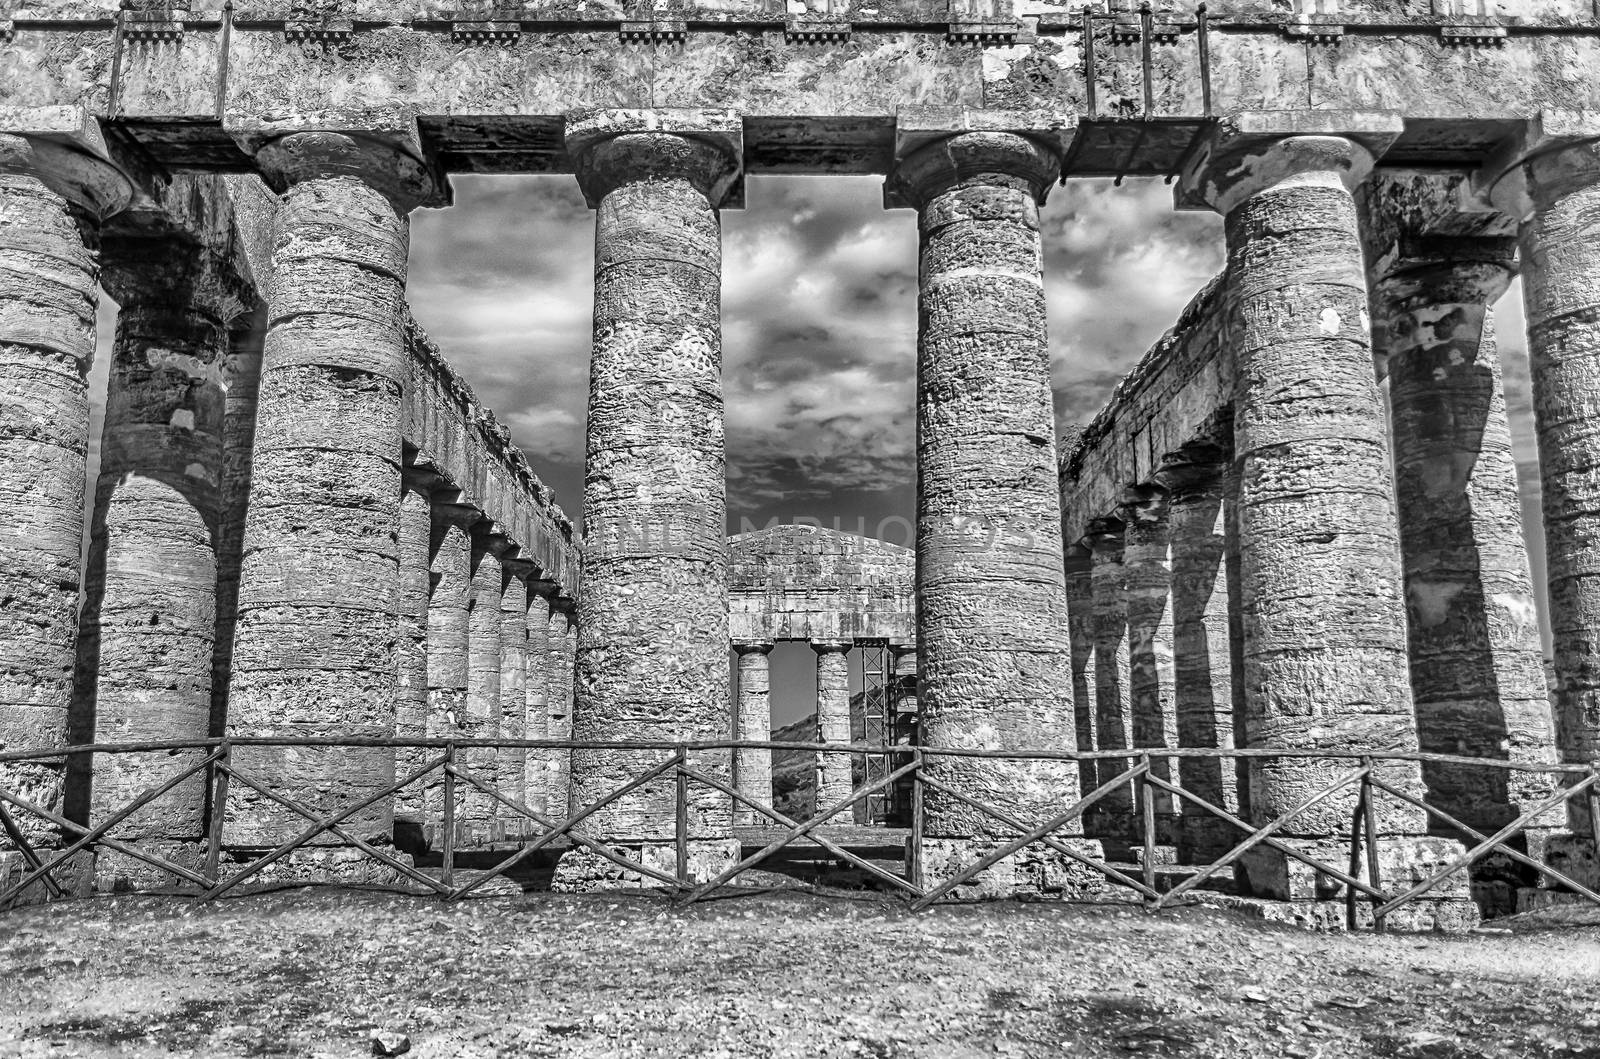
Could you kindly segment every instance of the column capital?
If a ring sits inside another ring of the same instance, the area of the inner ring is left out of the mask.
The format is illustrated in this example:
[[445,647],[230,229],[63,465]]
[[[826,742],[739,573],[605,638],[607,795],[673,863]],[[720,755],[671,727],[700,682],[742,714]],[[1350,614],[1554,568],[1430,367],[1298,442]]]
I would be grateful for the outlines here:
[[1125,524],[1119,518],[1102,517],[1091,520],[1080,542],[1098,559],[1123,551]]
[[337,121],[323,122],[312,116],[285,120],[248,118],[230,114],[223,125],[239,147],[253,158],[265,182],[278,193],[304,181],[348,176],[355,177],[387,197],[398,213],[408,213],[417,206],[447,207],[452,199],[449,181],[426,157],[413,116],[384,114],[369,127],[347,128]]
[[1421,298],[1426,304],[1461,303],[1492,304],[1505,292],[1516,272],[1515,240],[1504,238],[1475,239],[1406,240],[1394,252],[1373,263],[1371,281],[1375,306],[1380,309],[1388,304],[1407,309],[1414,300]]
[[1182,502],[1200,496],[1216,494],[1220,489],[1231,454],[1226,443],[1212,438],[1201,438],[1187,444],[1163,457],[1160,465],[1152,475],[1152,482],[1167,490],[1169,502]]
[[613,109],[575,113],[566,117],[565,146],[587,204],[594,209],[612,190],[630,183],[669,179],[685,179],[706,197],[713,209],[744,207],[743,121],[735,111],[722,109],[672,108],[651,110]]
[[820,656],[835,653],[846,654],[854,645],[854,640],[809,640],[810,647]]
[[124,311],[144,309],[159,311],[175,306],[212,316],[220,327],[227,328],[254,307],[250,285],[225,256],[176,234],[127,237],[109,234],[102,241],[101,283]]
[[1008,184],[1025,188],[1040,205],[1059,175],[1062,159],[1074,129],[1035,127],[1024,116],[970,111],[940,112],[918,112],[919,122],[903,111],[897,126],[895,161],[885,185],[885,207],[923,208],[938,195],[966,183]]
[[111,159],[97,120],[83,108],[71,106],[0,108],[0,172],[30,175],[96,221],[102,221],[126,208],[135,190],[130,179]]
[[775,645],[773,641],[732,641],[732,648],[738,655],[743,656],[753,654],[765,655],[772,651]]
[[1210,209],[1224,216],[1258,193],[1286,184],[1309,185],[1337,180],[1348,190],[1354,189],[1403,130],[1403,122],[1397,111],[1243,111],[1224,118],[1208,132],[1183,168],[1174,194],[1177,209]]
[[1158,523],[1165,518],[1168,491],[1164,485],[1157,483],[1129,486],[1123,492],[1119,509],[1123,517],[1124,529]]
[[1474,187],[1493,207],[1522,222],[1574,191],[1600,182],[1600,111],[1568,111],[1546,110],[1520,125],[1515,133],[1497,148],[1473,178]]

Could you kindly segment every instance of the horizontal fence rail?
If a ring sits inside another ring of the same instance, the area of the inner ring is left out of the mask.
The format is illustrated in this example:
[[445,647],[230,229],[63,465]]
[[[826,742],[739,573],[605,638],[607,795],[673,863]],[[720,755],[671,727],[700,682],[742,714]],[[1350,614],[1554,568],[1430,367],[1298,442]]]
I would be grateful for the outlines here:
[[[840,865],[852,867],[917,911],[955,898],[992,868],[1032,845],[1098,874],[1155,910],[1175,906],[1259,847],[1269,849],[1344,887],[1347,926],[1357,927],[1359,902],[1368,903],[1373,926],[1382,931],[1392,913],[1428,896],[1490,856],[1503,856],[1584,901],[1600,906],[1600,894],[1517,843],[1535,827],[1549,832],[1553,816],[1575,801],[1590,838],[1600,850],[1600,763],[1531,764],[1433,753],[1154,747],[1090,751],[881,746],[724,740],[691,742],[535,740],[229,737],[199,740],[91,744],[0,753],[0,833],[24,863],[12,880],[0,880],[0,910],[15,906],[39,886],[54,900],[71,896],[67,867],[82,853],[101,850],[122,855],[181,882],[176,891],[207,902],[234,891],[297,851],[343,847],[450,902],[466,897],[552,847],[581,849],[690,904],[711,897],[798,843],[807,843]],[[888,758],[889,771],[801,821],[762,803],[704,766],[695,755],[746,748]],[[393,782],[330,815],[299,801],[234,759],[238,748],[404,749],[417,752],[419,765],[398,770]],[[170,754],[199,751],[124,805],[96,811],[97,820],[74,820],[23,797],[4,782],[15,766],[82,764],[97,755]],[[1380,762],[1450,765],[1551,776],[1556,789],[1490,835],[1382,777]],[[1254,823],[1171,779],[1181,758],[1227,762],[1308,759],[1343,767],[1343,772],[1273,819]],[[638,770],[594,800],[543,812],[497,785],[491,764],[471,752],[516,750],[566,753],[576,749],[639,754]],[[1102,781],[1086,794],[1075,788],[1058,792],[1059,810],[1033,821],[958,788],[927,766],[940,759],[1093,762]],[[1379,798],[1420,812],[1472,845],[1412,886],[1386,888],[1380,870]],[[765,845],[701,882],[690,873],[690,791],[707,790],[777,832]],[[208,802],[199,866],[184,865],[115,832],[186,781],[203,777]],[[824,830],[856,805],[904,780],[912,790],[907,855],[900,873],[849,848]],[[418,798],[435,788],[441,842],[438,875],[346,826],[352,819],[409,791]],[[650,865],[625,839],[609,838],[586,826],[596,814],[648,784],[671,781],[675,823],[670,837],[653,836],[654,844],[671,843],[675,871]],[[1222,822],[1237,835],[1232,847],[1206,864],[1184,865],[1185,878],[1162,890],[1157,867],[1157,800]],[[975,811],[989,822],[981,850],[931,884],[922,866],[925,802],[929,794]],[[457,824],[466,795],[509,814],[525,830],[501,859],[458,882],[460,856],[485,850],[462,842]],[[1336,865],[1280,837],[1303,815],[1354,787],[1356,800],[1347,831],[1329,839],[1345,846],[1349,859]],[[1085,814],[1120,791],[1133,804],[1126,844],[1140,854],[1133,871],[1071,843],[1085,838]],[[268,850],[228,839],[229,805],[241,789],[305,822]]]

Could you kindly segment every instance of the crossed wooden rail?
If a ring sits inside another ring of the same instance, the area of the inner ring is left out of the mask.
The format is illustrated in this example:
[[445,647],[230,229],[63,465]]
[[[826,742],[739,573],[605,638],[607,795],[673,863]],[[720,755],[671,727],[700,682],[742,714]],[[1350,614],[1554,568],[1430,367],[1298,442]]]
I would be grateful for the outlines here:
[[[235,738],[107,744],[0,753],[0,781],[11,765],[57,762],[84,755],[204,750],[204,755],[93,824],[75,821],[27,800],[0,782],[0,827],[28,867],[0,889],[0,910],[15,905],[29,887],[40,883],[57,899],[68,894],[57,872],[78,853],[99,846],[145,863],[190,884],[202,902],[235,890],[276,862],[327,834],[447,900],[460,900],[562,838],[673,893],[683,905],[704,899],[797,842],[806,841],[905,897],[914,911],[944,900],[987,870],[1031,844],[1039,844],[1137,893],[1151,909],[1169,907],[1260,845],[1273,849],[1345,885],[1347,923],[1355,928],[1359,900],[1371,902],[1373,926],[1382,931],[1388,915],[1428,893],[1491,853],[1503,854],[1599,906],[1600,894],[1510,843],[1570,799],[1583,799],[1596,848],[1600,848],[1600,763],[1537,765],[1428,753],[1159,748],[1104,751],[992,750],[735,741],[681,743],[468,739]],[[743,747],[816,753],[887,754],[898,765],[882,777],[801,822],[755,801],[690,759],[693,752],[731,750]],[[232,761],[238,747],[405,748],[438,752],[394,782],[333,814],[321,814],[270,787]],[[607,794],[562,816],[537,811],[460,763],[461,750],[618,750],[667,755]],[[1157,773],[1155,758],[1292,758],[1350,762],[1352,768],[1265,825],[1253,824]],[[1489,836],[1380,777],[1378,761],[1412,761],[1553,774],[1562,780],[1558,789]],[[1044,821],[1029,822],[927,774],[933,758],[1096,761],[1125,768]],[[1381,794],[1420,810],[1476,843],[1462,855],[1402,893],[1386,893],[1381,879],[1376,803]],[[350,818],[436,775],[442,782],[442,852],[438,878],[344,828]],[[708,787],[784,830],[772,842],[702,883],[689,876],[689,785]],[[670,775],[675,788],[675,872],[670,874],[643,863],[581,827],[593,814],[647,784]],[[200,773],[211,786],[204,864],[198,872],[111,833],[136,813]],[[903,778],[912,781],[911,849],[905,872],[897,874],[831,840],[819,829],[854,805]],[[1156,798],[1163,793],[1223,821],[1243,835],[1227,852],[1163,893],[1158,887]],[[930,888],[921,873],[924,802],[929,791],[987,816],[1014,834]],[[494,865],[458,885],[456,813],[462,784],[543,830]],[[226,872],[222,863],[230,786],[237,783],[307,821],[305,827],[273,848]],[[1061,840],[1062,833],[1078,837],[1084,812],[1124,786],[1130,789],[1138,807],[1138,841],[1144,852],[1138,878]],[[1305,812],[1354,785],[1360,786],[1348,836],[1350,863],[1342,869],[1274,837]],[[22,827],[14,809],[58,830],[65,844],[42,850]],[[1365,879],[1359,877],[1362,845],[1367,848]]]

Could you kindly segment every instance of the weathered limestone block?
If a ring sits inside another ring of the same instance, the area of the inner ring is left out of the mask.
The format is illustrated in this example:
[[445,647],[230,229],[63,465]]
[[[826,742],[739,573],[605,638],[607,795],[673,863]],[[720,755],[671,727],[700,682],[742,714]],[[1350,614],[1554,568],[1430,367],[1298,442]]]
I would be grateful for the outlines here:
[[[577,638],[577,620],[572,610],[558,600],[552,606],[547,629],[547,665],[546,678],[547,738],[553,741],[573,740],[574,675]],[[574,801],[572,783],[572,751],[555,749],[550,751],[547,761],[548,805],[553,814],[565,814],[583,804]]]
[[[507,739],[529,739],[526,729],[529,636],[528,631],[529,594],[528,590],[529,564],[512,559],[503,559],[501,565],[504,572],[503,586],[500,595],[500,698],[497,724],[500,737]],[[503,747],[498,754],[495,786],[507,798],[519,801],[524,798],[526,779],[526,752],[523,748]],[[502,804],[496,804],[495,814],[519,832],[525,829],[526,819]]]
[[[1364,266],[1350,188],[1370,170],[1373,153],[1398,132],[1400,121],[1391,115],[1306,115],[1302,127],[1284,115],[1243,115],[1221,122],[1185,174],[1180,195],[1224,213],[1232,286],[1231,325],[1236,361],[1234,444],[1239,476],[1238,506],[1247,736],[1250,747],[1337,751],[1416,750],[1417,734],[1411,707],[1399,548],[1384,416],[1373,378]],[[1283,815],[1352,766],[1318,759],[1253,759],[1250,771],[1251,809],[1258,823]],[[1313,838],[1347,832],[1358,793],[1352,786],[1296,817],[1283,834]],[[1383,834],[1416,835],[1426,830],[1421,814],[1392,799],[1379,799],[1379,828]],[[1382,763],[1382,776],[1398,789],[1421,795],[1420,771],[1413,763]]]
[[[608,111],[568,124],[567,143],[583,193],[596,210],[595,306],[584,503],[584,547],[573,733],[578,740],[727,738],[730,731],[724,438],[721,369],[719,210],[740,175],[739,120],[724,112]],[[675,831],[674,785],[669,776],[615,801],[589,819],[595,833],[641,841],[668,841]],[[635,752],[583,750],[572,753],[573,801],[592,802],[646,769],[656,758]],[[689,819],[694,838],[725,839],[732,822],[729,799],[702,785],[692,786]],[[696,766],[729,779],[731,755],[726,750],[693,754]]]
[[[1016,133],[975,131],[937,137],[899,158],[889,180],[892,193],[918,209],[920,238],[918,366],[918,462],[917,595],[922,739],[926,745],[956,748],[1059,748],[1072,746],[1071,670],[1045,313],[1038,207],[1060,167],[1053,144]],[[935,757],[928,761],[928,776],[1027,820],[1060,811],[1079,784],[1074,762]],[[968,805],[930,793],[926,805],[927,835],[959,840],[995,835],[1008,829]]]
[[[1171,555],[1173,634],[1178,745],[1187,748],[1231,749],[1235,746],[1234,679],[1230,630],[1226,524],[1230,513],[1225,501],[1227,468],[1216,463],[1180,463],[1163,468],[1160,481],[1167,486]],[[1179,764],[1181,786],[1234,815],[1241,814],[1237,760],[1184,757]],[[1244,836],[1219,818],[1193,805],[1185,805],[1179,835],[1179,856],[1183,863],[1206,863],[1219,857]]]
[[[811,645],[816,654],[816,740],[822,743],[851,744],[849,651],[852,643],[842,642],[815,642]],[[853,787],[850,755],[817,753],[816,758],[815,808],[818,812],[850,797]],[[840,823],[850,819],[849,813],[833,818]]]
[[[1373,268],[1374,336],[1380,358],[1387,361],[1398,510],[1408,609],[1411,683],[1423,751],[1546,765],[1554,760],[1554,735],[1529,565],[1522,533],[1518,482],[1490,308],[1512,278],[1514,245],[1510,239],[1432,239],[1406,235]],[[1427,763],[1422,767],[1431,803],[1490,834],[1553,792],[1551,775]],[[1544,828],[1560,826],[1565,814],[1554,812]],[[1442,835],[1454,831],[1434,822]]]
[[[1557,746],[1565,761],[1587,762],[1600,758],[1600,551],[1594,544],[1600,536],[1600,245],[1594,237],[1593,217],[1600,206],[1600,124],[1585,114],[1541,114],[1486,172],[1494,205],[1520,222],[1521,261],[1540,469],[1555,678],[1554,703]],[[1579,799],[1566,803],[1573,831],[1588,834],[1588,812]]]
[[[99,222],[124,207],[131,193],[130,182],[108,161],[98,127],[87,115],[70,108],[54,108],[47,114],[12,111],[10,127],[0,130],[0,356],[0,644],[0,746],[10,749],[63,745],[73,682],[89,414],[86,375],[94,349]],[[53,812],[63,808],[62,763],[0,765],[0,785]],[[55,830],[28,817],[20,822],[31,840],[47,840]],[[12,848],[9,839],[0,835],[0,849]]]
[[[1131,745],[1130,705],[1128,688],[1129,658],[1122,524],[1112,518],[1093,521],[1084,541],[1091,553],[1091,627],[1094,662],[1094,702],[1096,750],[1124,749]],[[1132,790],[1127,786],[1118,786],[1091,807],[1088,816],[1093,834],[1128,839],[1135,837]],[[1102,785],[1133,766],[1129,758],[1098,758],[1097,766],[1098,780]]]
[[[480,518],[476,510],[435,503],[433,511],[431,579],[433,583],[428,607],[427,660],[428,699],[425,727],[428,738],[467,737],[474,729],[468,706],[468,663],[470,624],[468,604],[471,580],[471,526]],[[443,824],[442,779],[436,774],[427,781],[427,822],[436,828]],[[470,795],[457,783],[457,822],[464,823],[463,806]]]
[[269,320],[264,304],[259,302],[235,321],[229,340],[229,350],[224,366],[223,477],[221,491],[222,509],[215,547],[217,571],[217,622],[212,664],[212,703],[209,734],[220,736],[226,729],[237,616],[238,594],[263,351]]
[[[421,739],[429,736],[429,636],[433,519],[430,490],[408,473],[401,499],[399,526],[398,573],[396,596],[398,620],[395,736],[400,739]],[[425,783],[421,780],[396,794],[394,814],[420,826],[426,821],[423,793]],[[396,750],[397,779],[419,769],[434,753],[428,749],[402,748]]]
[[[741,642],[733,645],[738,658],[738,686],[736,738],[747,741],[768,741],[772,739],[769,660],[774,644],[768,642]],[[771,749],[741,748],[736,752],[734,763],[735,788],[747,798],[768,808],[772,807],[772,753]],[[747,806],[735,805],[735,822],[743,824],[766,823],[765,819]]]
[[[1081,751],[1094,751],[1097,747],[1097,716],[1095,708],[1098,682],[1095,640],[1095,622],[1093,598],[1092,552],[1082,544],[1072,543],[1065,550],[1065,584],[1068,600],[1069,634],[1072,654],[1073,694],[1077,748]],[[1099,786],[1099,760],[1087,759],[1079,763],[1079,792],[1086,796]]]
[[[777,524],[730,536],[729,611],[730,635],[733,641],[871,639],[903,644],[915,640],[915,553],[911,548],[861,535],[869,531],[863,518],[854,533],[797,520],[794,524]],[[893,534],[899,521],[906,541],[913,535],[909,521],[889,518],[877,527],[878,534]]]
[[[205,249],[169,236],[106,239],[104,284],[120,305],[108,391],[81,620],[75,709],[88,737],[97,742],[202,739],[210,734],[218,574],[214,544],[223,515],[225,378],[229,323],[242,310],[239,279]],[[102,819],[205,755],[200,749],[168,753],[97,756],[91,783],[91,819]],[[119,838],[195,840],[203,834],[206,776],[194,776],[118,827]]]
[[[401,495],[400,391],[409,371],[402,331],[410,208],[437,197],[437,186],[414,143],[414,132],[391,137],[271,128],[237,133],[271,186],[282,191],[244,548],[228,730],[241,735],[391,736],[395,726],[398,530]],[[241,766],[317,812],[332,813],[368,798],[393,780],[394,751],[380,748],[250,748],[235,758]],[[302,826],[287,810],[244,794],[230,801],[229,843],[236,846],[271,845]],[[384,799],[350,817],[345,826],[355,834],[385,837],[390,833],[391,801]]]
[[[1173,660],[1172,572],[1169,549],[1168,498],[1161,488],[1130,489],[1131,497],[1121,508],[1124,524],[1123,574],[1129,662],[1128,691],[1131,743],[1143,749],[1178,745]],[[1159,791],[1152,793],[1161,843],[1175,842],[1180,808],[1170,793]],[[1152,774],[1170,782],[1174,774],[1171,757],[1151,756]]]

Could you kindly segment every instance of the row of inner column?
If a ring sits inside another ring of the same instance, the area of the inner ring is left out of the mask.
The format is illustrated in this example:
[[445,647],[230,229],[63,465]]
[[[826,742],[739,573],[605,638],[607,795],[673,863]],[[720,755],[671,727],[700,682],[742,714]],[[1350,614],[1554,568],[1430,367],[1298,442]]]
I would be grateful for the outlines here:
[[[1411,750],[1419,744],[1411,694],[1399,529],[1381,404],[1372,376],[1365,273],[1352,190],[1374,163],[1357,140],[1286,127],[1242,163],[1220,151],[1190,189],[1226,217],[1237,381],[1232,431],[1243,713],[1251,746]],[[399,429],[407,212],[438,193],[416,149],[363,134],[315,131],[266,135],[248,147],[283,200],[275,248],[233,655],[229,730],[240,734],[386,735],[396,731],[405,622],[400,606],[403,489]],[[739,120],[729,114],[607,112],[569,124],[566,144],[597,220],[594,330],[573,737],[725,739],[729,710],[717,211],[740,175]],[[897,162],[890,185],[920,216],[917,587],[922,739],[933,747],[1070,747],[1077,733],[1046,338],[1038,208],[1061,166],[1057,147],[1028,133],[961,131],[938,136]],[[127,199],[126,181],[102,160],[35,137],[0,136],[0,206],[8,267],[0,291],[0,384],[27,400],[8,402],[0,446],[0,523],[18,528],[0,544],[0,634],[12,652],[0,702],[7,745],[61,742],[71,684],[87,409],[84,370],[93,347],[96,224]],[[1592,139],[1519,159],[1502,205],[1520,219],[1550,560],[1560,747],[1573,760],[1600,750],[1600,614],[1591,477],[1600,444],[1592,242],[1583,222],[1600,192],[1600,163]],[[1079,780],[1072,762],[931,758],[928,776],[1025,819],[1047,815]],[[244,757],[292,796],[331,811],[384,783],[394,763],[369,750],[251,750]],[[665,842],[674,830],[671,784],[663,779],[616,800],[591,818],[600,834],[645,843]],[[1329,766],[1279,761],[1251,765],[1247,795],[1255,817],[1271,817],[1300,801]],[[599,800],[639,772],[636,754],[585,748],[571,754],[573,805]],[[932,790],[925,810],[928,836],[968,841],[1008,830],[964,801]],[[276,806],[241,796],[228,823],[235,842],[271,845],[291,826]],[[694,840],[725,845],[732,817],[726,798],[697,785],[688,816]],[[1350,799],[1333,798],[1303,820],[1305,829],[1330,834],[1349,817]],[[50,802],[50,769],[8,769],[7,781]],[[1397,807],[1382,826],[1401,834],[1423,829],[1417,813]],[[1420,792],[1415,765],[1388,764],[1387,781]],[[730,755],[704,751],[691,764],[726,779]]]

